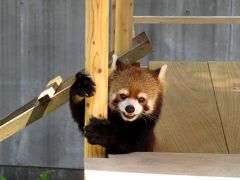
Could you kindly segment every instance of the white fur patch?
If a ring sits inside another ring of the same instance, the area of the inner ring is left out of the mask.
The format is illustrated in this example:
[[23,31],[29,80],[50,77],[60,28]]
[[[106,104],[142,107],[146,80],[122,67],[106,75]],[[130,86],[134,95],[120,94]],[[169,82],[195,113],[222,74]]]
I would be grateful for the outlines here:
[[111,66],[109,74],[110,72],[110,74],[114,71],[116,70],[116,64],[118,57],[116,54],[113,54],[112,57],[112,65]]
[[126,117],[122,114],[121,115],[124,120],[129,121],[134,121],[138,116],[139,115],[142,113],[143,109],[143,108],[139,103],[137,100],[133,99],[128,99],[127,97],[127,99],[119,103],[119,108],[121,112],[122,113],[126,113],[127,115],[126,108],[125,110],[126,106],[131,105],[134,107],[135,111],[130,114],[135,117],[131,119],[130,119]]
[[126,89],[121,89],[117,92],[120,94],[123,94],[128,95],[129,93],[130,92]]
[[147,94],[145,93],[139,93],[138,96],[138,98],[142,97],[146,99],[148,98]]
[[112,101],[117,98],[115,97],[118,96],[114,93],[112,93],[110,99]]
[[161,82],[165,82],[165,76],[167,69],[168,65],[167,67],[167,64],[164,64],[161,68],[160,72],[158,77]]
[[154,102],[150,100],[148,100],[148,104],[147,102],[149,109],[150,110],[146,111],[147,114],[152,112],[154,108]]

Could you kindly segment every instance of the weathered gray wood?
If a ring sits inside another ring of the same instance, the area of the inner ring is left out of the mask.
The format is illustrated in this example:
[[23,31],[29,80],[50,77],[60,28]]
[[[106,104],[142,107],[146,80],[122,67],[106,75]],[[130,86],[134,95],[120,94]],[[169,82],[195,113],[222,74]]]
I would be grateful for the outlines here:
[[[229,54],[229,59],[232,60],[240,60],[240,53],[239,49],[240,45],[240,26],[235,25],[231,25],[230,40],[229,49],[230,47]],[[240,1],[238,0],[232,0],[232,15],[239,15],[240,13]]]
[[[0,28],[5,33],[1,33],[1,37],[5,38],[5,42],[1,43],[1,49],[5,49],[1,59],[5,62],[1,68],[0,73],[4,72],[7,75],[1,76],[1,82],[7,80],[8,86],[3,85],[1,96],[1,107],[5,107],[1,112],[1,117],[25,103],[34,96],[39,95],[46,83],[56,75],[60,74],[64,79],[69,75],[81,68],[84,62],[84,1],[61,1],[55,0],[47,1],[29,0],[13,1],[3,0],[1,3],[1,13],[5,16],[0,18],[2,22]],[[0,164],[14,165],[63,167],[76,168],[83,167],[82,161],[83,153],[82,149],[83,145],[81,136],[76,125],[71,118],[68,106],[68,104],[37,123],[0,144]]]

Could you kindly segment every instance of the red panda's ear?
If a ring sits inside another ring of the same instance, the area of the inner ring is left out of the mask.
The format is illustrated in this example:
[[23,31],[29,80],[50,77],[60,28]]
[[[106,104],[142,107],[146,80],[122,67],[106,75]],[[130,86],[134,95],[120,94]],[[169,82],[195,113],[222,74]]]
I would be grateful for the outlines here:
[[165,76],[167,68],[167,65],[166,64],[164,65],[160,68],[155,70],[153,73],[155,77],[157,77],[160,82],[165,82]]
[[123,70],[127,68],[128,66],[129,65],[125,64],[119,60],[117,60],[116,63],[116,70],[122,71]]
[[119,57],[115,54],[113,54],[112,57],[112,62],[110,70],[109,74],[110,73],[111,75],[112,72],[116,70],[116,65],[118,58]]
[[124,68],[125,70],[128,66],[129,65],[125,64],[119,60],[116,54],[113,54],[112,59],[112,64],[109,72],[110,74],[114,71],[116,70],[119,71],[117,70],[122,71]]

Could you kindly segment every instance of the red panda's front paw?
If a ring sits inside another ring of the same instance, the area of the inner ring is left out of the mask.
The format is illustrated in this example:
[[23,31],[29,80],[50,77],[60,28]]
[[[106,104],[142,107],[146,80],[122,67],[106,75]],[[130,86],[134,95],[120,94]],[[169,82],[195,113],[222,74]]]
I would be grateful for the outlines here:
[[88,124],[85,128],[85,136],[90,144],[96,145],[97,144],[105,147],[109,147],[110,145],[114,143],[117,132],[116,129],[110,121],[96,118],[91,118],[90,121],[89,126]]
[[87,75],[80,72],[76,74],[76,80],[70,89],[70,92],[71,96],[77,96],[86,97],[90,97],[94,95],[95,91],[95,86],[96,86],[92,79]]

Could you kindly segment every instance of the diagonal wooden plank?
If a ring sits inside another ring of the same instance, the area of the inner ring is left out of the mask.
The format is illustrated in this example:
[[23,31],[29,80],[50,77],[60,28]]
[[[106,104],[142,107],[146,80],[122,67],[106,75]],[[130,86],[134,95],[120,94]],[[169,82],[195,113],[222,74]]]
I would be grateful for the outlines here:
[[231,153],[240,153],[240,113],[239,108],[240,110],[240,103],[239,105],[240,99],[240,62],[236,62],[232,61],[228,62],[219,62],[209,62],[209,66],[211,74],[215,92],[218,106],[226,138],[230,154]]
[[[228,153],[217,108],[207,62],[166,62],[168,65],[168,69],[166,77],[167,89],[165,97],[161,116],[155,131],[157,138],[156,151],[179,152],[216,153]],[[155,68],[160,67],[163,62],[156,62],[150,62],[150,68]]]

